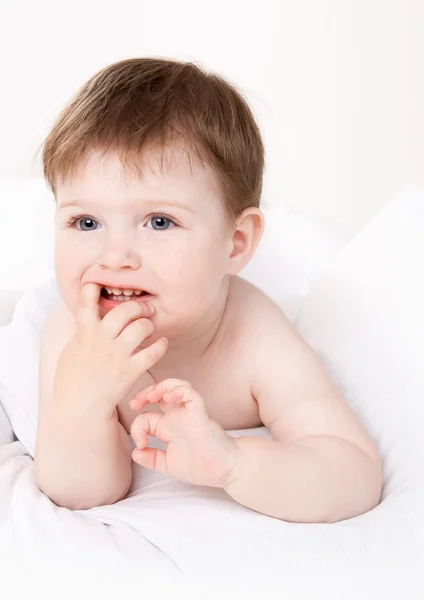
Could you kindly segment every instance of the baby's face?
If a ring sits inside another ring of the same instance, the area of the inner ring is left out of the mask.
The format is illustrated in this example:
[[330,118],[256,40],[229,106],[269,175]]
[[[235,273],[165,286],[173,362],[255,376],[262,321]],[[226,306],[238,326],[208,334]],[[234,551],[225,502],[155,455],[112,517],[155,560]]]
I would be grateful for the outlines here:
[[[155,308],[155,335],[165,334],[171,337],[193,325],[210,309],[221,289],[227,272],[232,245],[232,228],[221,201],[217,178],[213,172],[204,168],[193,158],[190,165],[185,151],[175,149],[167,151],[162,168],[159,163],[161,155],[158,151],[149,151],[141,179],[123,169],[117,154],[111,153],[102,158],[96,153],[92,153],[84,170],[69,181],[57,183],[57,203],[55,250],[55,271],[61,294],[68,307],[74,314],[82,282],[95,282],[108,289],[147,291],[151,303]],[[102,316],[117,303],[101,296],[99,304]]]

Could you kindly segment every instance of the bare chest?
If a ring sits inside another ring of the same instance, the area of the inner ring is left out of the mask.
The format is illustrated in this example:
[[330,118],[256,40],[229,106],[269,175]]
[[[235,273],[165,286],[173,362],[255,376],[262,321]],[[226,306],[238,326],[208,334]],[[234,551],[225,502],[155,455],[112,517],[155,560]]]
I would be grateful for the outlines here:
[[[254,428],[262,425],[257,404],[251,393],[252,379],[252,358],[249,352],[253,345],[243,332],[249,328],[239,327],[241,311],[232,309],[232,305],[241,306],[241,300],[237,295],[237,285],[229,298],[227,320],[232,325],[222,329],[223,334],[214,348],[205,362],[191,364],[190,361],[179,361],[180,367],[167,366],[167,371],[156,372],[154,368],[140,376],[134,388],[134,392],[167,378],[175,378],[188,381],[197,390],[204,400],[208,415],[226,430],[232,430]],[[130,409],[127,398],[119,403],[117,407],[120,422],[128,433],[138,412]],[[74,321],[68,316],[64,319],[60,334],[61,342],[56,345],[55,356],[50,357],[56,364],[59,352],[74,333]],[[160,411],[159,405],[148,405],[143,411]],[[241,281],[238,285],[243,287],[241,295],[244,300],[247,296],[246,284]],[[235,302],[230,301],[234,296]]]
[[[208,415],[226,430],[248,429],[260,426],[261,422],[256,401],[251,395],[248,369],[241,366],[238,361],[236,356],[230,356],[225,352],[214,363],[200,371],[188,365],[180,372],[171,372],[161,379],[171,377],[186,380],[197,390],[204,400]],[[133,411],[128,405],[128,401],[123,401],[118,407],[120,421],[125,429],[129,433],[133,421],[139,412]],[[138,382],[139,390],[156,382],[150,373],[145,373]],[[143,411],[161,411],[158,405],[148,405]]]

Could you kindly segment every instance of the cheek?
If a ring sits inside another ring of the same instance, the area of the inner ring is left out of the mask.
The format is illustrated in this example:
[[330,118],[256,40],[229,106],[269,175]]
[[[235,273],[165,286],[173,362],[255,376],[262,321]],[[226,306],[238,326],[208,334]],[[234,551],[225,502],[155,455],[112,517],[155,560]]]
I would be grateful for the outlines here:
[[65,240],[58,237],[55,242],[54,261],[55,274],[60,293],[67,306],[73,313],[76,305],[79,290],[81,278],[87,266],[86,260],[81,248],[78,244],[70,244]]
[[171,246],[165,250],[163,247],[156,255],[156,260],[157,268],[153,270],[161,274],[161,280],[168,285],[175,288],[184,287],[187,289],[206,279],[212,280],[221,275],[225,264],[225,258],[222,245],[215,241],[204,236],[204,239],[191,240],[187,240],[186,243],[181,243],[177,246]]
[[93,260],[93,255],[95,251],[92,244],[88,244],[86,239],[83,243],[77,239],[68,237],[65,232],[57,235],[55,241],[55,266],[57,270],[57,276],[64,272],[69,276],[73,274],[76,276],[80,275],[86,268],[92,264]]

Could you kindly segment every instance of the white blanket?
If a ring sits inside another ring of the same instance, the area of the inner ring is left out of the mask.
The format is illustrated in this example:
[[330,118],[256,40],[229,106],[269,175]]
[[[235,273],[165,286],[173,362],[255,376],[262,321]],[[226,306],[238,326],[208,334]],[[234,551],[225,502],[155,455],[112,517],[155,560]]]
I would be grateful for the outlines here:
[[[4,414],[0,412],[0,498],[1,564],[11,564],[12,574],[21,571],[43,574],[45,582],[60,575],[61,579],[75,573],[74,583],[90,577],[107,585],[106,591],[111,591],[111,576],[116,573],[115,586],[119,573],[125,590],[130,576],[133,586],[139,581],[143,589],[174,589],[180,577],[211,582],[207,586],[238,581],[237,588],[249,597],[281,597],[282,589],[294,594],[326,584],[326,590],[342,586],[348,594],[369,578],[368,591],[382,585],[390,572],[396,573],[400,556],[408,556],[412,562],[419,557],[423,542],[415,536],[414,520],[424,516],[424,489],[421,503],[412,502],[405,511],[405,498],[394,498],[367,515],[335,525],[305,525],[285,523],[256,513],[237,504],[221,490],[191,486],[134,465],[134,481],[129,497],[115,505],[74,512],[57,507],[38,490],[34,482],[32,457],[35,438],[36,406],[36,368],[35,353],[39,340],[40,325],[49,308],[48,299],[56,298],[50,285],[22,297],[12,325],[1,330],[3,350],[7,342],[8,352],[2,354],[2,398],[21,441],[11,441],[11,431]],[[4,381],[18,390],[25,402],[13,398],[5,386]],[[401,530],[404,542],[402,547],[392,544]],[[262,428],[248,433],[268,435]],[[409,540],[404,536],[405,530],[410,530]]]
[[[191,486],[134,465],[133,485],[128,498],[114,505],[73,512],[57,507],[37,489],[33,477],[33,456],[37,413],[37,363],[40,334],[45,319],[56,298],[55,287],[50,283],[24,295],[18,304],[13,323],[0,329],[0,399],[7,417],[0,410],[0,584],[10,577],[14,582],[15,598],[23,577],[33,594],[37,586],[63,597],[74,597],[78,587],[79,597],[114,597],[127,591],[138,598],[154,590],[155,598],[166,597],[178,598],[182,583],[197,582],[197,596],[216,598],[217,594],[249,598],[350,598],[373,599],[401,597],[423,599],[423,587],[416,579],[424,563],[424,482],[418,477],[413,487],[401,478],[376,509],[365,515],[334,525],[313,525],[291,524],[258,514],[236,503],[221,490]],[[249,433],[255,435],[269,435],[262,427]],[[12,428],[19,441],[12,441]],[[411,422],[420,416],[409,415]],[[232,432],[233,436],[247,432]]]
[[[134,466],[134,485],[128,498],[114,505],[74,512],[58,508],[39,492],[33,480],[32,460],[19,441],[0,446],[0,512],[2,585],[11,578],[15,589],[36,590],[55,590],[63,598],[63,584],[69,596],[86,591],[88,597],[113,597],[124,591],[155,591],[157,597],[177,597],[182,585],[181,578],[203,583],[202,597],[215,597],[216,589],[231,589],[247,598],[337,598],[342,593],[347,598],[380,598],[375,591],[394,590],[392,574],[403,579],[408,573],[398,573],[399,558],[410,560],[411,575],[417,574],[417,562],[422,560],[422,540],[415,536],[414,519],[423,518],[424,490],[420,507],[414,501],[406,511],[404,497],[382,505],[372,513],[337,525],[308,525],[290,524],[260,515],[236,504],[220,490],[192,487],[153,473],[142,472],[140,467]],[[409,541],[400,547],[393,541],[404,536],[406,528],[410,533]]]

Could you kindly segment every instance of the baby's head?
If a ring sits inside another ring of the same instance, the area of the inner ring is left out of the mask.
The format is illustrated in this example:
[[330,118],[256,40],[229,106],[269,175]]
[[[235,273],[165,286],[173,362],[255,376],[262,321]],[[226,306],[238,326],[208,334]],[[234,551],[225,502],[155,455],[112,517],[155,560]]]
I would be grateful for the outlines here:
[[[261,136],[249,107],[234,88],[218,76],[206,73],[193,64],[168,60],[144,58],[125,60],[105,68],[87,82],[58,118],[45,143],[43,153],[44,175],[57,200],[55,258],[55,269],[61,295],[69,309],[74,313],[82,282],[95,282],[109,289],[138,290],[149,293],[156,310],[155,325],[169,336],[199,321],[225,293],[230,275],[238,273],[253,255],[263,230],[263,217],[259,208],[264,158]],[[99,303],[104,313],[113,305],[102,297]]]

